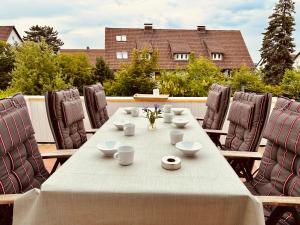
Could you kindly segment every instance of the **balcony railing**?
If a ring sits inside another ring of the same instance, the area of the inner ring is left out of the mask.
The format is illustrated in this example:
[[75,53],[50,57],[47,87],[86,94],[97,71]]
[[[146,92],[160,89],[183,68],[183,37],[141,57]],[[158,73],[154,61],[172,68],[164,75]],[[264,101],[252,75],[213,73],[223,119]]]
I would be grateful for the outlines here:
[[[120,107],[147,107],[145,106],[152,107],[156,103],[161,105],[166,104],[170,104],[174,107],[189,108],[195,117],[203,117],[205,113],[206,109],[206,97],[171,97],[165,102],[153,102],[137,101],[130,97],[107,97],[107,101],[108,105],[107,107],[109,115],[113,115],[116,110]],[[46,112],[45,101],[44,96],[25,96],[32,121],[35,132],[35,136],[38,142],[54,142],[54,141],[49,125]],[[82,101],[84,108],[85,117],[84,122],[85,128],[87,129],[91,128],[87,113],[85,108],[84,100],[82,96]],[[227,120],[224,125],[224,130],[227,130],[228,126]],[[276,101],[276,98],[273,98],[272,105],[274,105]]]

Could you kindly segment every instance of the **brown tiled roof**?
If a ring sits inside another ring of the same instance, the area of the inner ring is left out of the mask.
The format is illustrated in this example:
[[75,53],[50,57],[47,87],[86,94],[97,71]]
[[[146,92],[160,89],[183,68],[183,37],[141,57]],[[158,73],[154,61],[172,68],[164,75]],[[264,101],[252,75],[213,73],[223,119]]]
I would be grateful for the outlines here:
[[[136,41],[150,43],[154,49],[158,49],[160,54],[159,61],[160,68],[167,69],[175,69],[179,66],[183,67],[187,65],[187,61],[174,61],[172,53],[170,43],[178,43],[172,48],[186,50],[189,48],[196,56],[202,55],[210,59],[210,52],[216,50],[223,51],[223,61],[214,61],[216,65],[217,65],[223,69],[232,69],[237,68],[244,64],[252,68],[254,67],[254,65],[243,38],[241,32],[237,30],[209,30],[203,31],[179,29],[156,29],[145,31],[144,29],[128,28],[105,28],[105,57],[106,61],[112,69],[118,69],[121,63],[125,63],[130,62],[130,52],[137,46]],[[129,59],[125,60],[120,60],[116,59],[116,51],[127,51],[129,54]],[[127,42],[117,42],[115,35],[127,35]]]
[[0,40],[5,41],[5,43],[8,39],[12,31],[14,30],[20,39],[21,41],[22,39],[21,37],[14,26],[0,26]]
[[95,64],[96,63],[96,59],[97,57],[101,57],[104,58],[105,56],[105,50],[103,49],[60,49],[60,53],[67,54],[75,55],[78,54],[86,54],[91,64]]
[[173,54],[178,53],[189,53],[191,52],[191,48],[190,48],[188,43],[180,41],[170,41],[169,43],[170,45],[171,51]]

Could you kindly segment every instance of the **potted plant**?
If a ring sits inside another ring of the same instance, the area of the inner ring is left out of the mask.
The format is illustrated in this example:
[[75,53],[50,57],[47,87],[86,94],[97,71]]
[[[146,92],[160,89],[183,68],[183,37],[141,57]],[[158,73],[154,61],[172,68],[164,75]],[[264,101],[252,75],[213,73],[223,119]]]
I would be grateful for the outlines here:
[[163,118],[161,117],[162,111],[159,106],[160,105],[156,104],[154,106],[154,110],[152,110],[147,107],[142,110],[146,113],[146,117],[148,118],[149,122],[149,127],[148,125],[149,130],[154,130],[155,128],[155,122],[157,118]]

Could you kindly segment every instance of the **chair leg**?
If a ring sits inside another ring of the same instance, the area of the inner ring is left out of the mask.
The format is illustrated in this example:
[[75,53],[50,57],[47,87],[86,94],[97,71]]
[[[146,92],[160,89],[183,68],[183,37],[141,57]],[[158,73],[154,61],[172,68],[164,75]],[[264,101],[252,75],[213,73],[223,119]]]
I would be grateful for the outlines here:
[[300,225],[300,219],[299,215],[297,211],[294,207],[276,207],[273,211],[269,217],[266,221],[266,225],[277,225],[279,221],[285,213],[289,212],[292,213],[294,219],[296,223],[294,224],[299,225]]
[[55,163],[50,173],[51,176],[56,170],[59,164],[60,163],[58,159],[56,159]]

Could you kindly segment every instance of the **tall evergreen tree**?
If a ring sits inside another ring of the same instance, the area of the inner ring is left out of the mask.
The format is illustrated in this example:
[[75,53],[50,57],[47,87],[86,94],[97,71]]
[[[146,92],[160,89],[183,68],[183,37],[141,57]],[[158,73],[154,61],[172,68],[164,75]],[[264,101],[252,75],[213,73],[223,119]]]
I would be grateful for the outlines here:
[[264,82],[274,84],[279,84],[282,79],[286,69],[292,69],[293,62],[291,54],[294,52],[294,48],[295,46],[293,42],[294,40],[292,36],[294,29],[295,22],[293,15],[295,12],[295,3],[291,0],[279,0],[274,9],[273,14],[269,18],[269,24],[264,35],[262,47],[260,50],[261,51],[262,63],[264,66],[263,70],[264,74]]
[[113,73],[113,72],[106,63],[102,57],[97,57],[96,60],[96,64],[94,70],[94,75],[97,80],[102,83],[104,82],[102,81],[109,79],[107,80],[112,80],[114,76]]
[[64,44],[61,39],[58,38],[58,32],[53,29],[53,27],[47,26],[41,26],[37,25],[30,27],[30,31],[25,31],[26,34],[27,35],[22,38],[26,41],[42,42],[41,41],[43,38],[45,41],[54,52],[56,53],[59,51],[60,47]]

